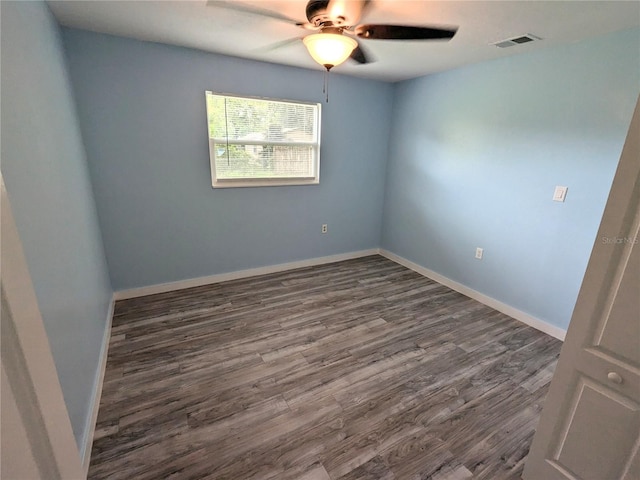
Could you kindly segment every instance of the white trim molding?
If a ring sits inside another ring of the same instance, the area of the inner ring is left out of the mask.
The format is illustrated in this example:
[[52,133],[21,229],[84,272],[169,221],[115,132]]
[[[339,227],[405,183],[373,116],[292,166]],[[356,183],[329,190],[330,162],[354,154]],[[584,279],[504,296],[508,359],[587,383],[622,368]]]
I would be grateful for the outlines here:
[[138,288],[116,291],[114,294],[114,300],[120,300],[133,298],[195,287],[227,281],[246,278],[313,266],[332,263],[379,254],[380,250],[376,248],[309,259],[231,272],[202,277],[159,284]]
[[420,274],[452,289],[475,300],[534,328],[562,341],[564,341],[566,330],[548,323],[502,302],[479,292],[446,277],[434,271],[430,270],[402,257],[384,249],[380,249],[379,254]]
[[87,477],[90,462],[93,440],[98,414],[107,363],[108,351],[111,334],[112,321],[113,317],[115,301],[115,296],[112,296],[107,315],[105,329],[103,337],[98,368],[96,379],[94,385],[91,416],[89,417],[81,452],[82,466],[84,473],[84,478]]
[[[82,479],[81,461],[47,336],[3,179],[0,172],[0,196],[2,241],[0,251],[2,274],[0,283],[1,301],[2,344],[0,349],[2,380],[2,438],[0,456],[3,476],[14,478]],[[8,413],[10,421],[6,422]]]

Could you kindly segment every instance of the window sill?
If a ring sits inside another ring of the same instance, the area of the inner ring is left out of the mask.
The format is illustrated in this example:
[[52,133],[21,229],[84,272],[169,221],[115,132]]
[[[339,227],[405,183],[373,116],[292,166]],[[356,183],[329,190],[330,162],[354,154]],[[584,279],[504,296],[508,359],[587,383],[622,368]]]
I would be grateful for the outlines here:
[[253,180],[249,179],[218,180],[214,181],[212,186],[214,189],[221,188],[236,188],[259,187],[297,186],[298,185],[315,185],[319,184],[319,178],[308,178],[271,179],[257,179]]

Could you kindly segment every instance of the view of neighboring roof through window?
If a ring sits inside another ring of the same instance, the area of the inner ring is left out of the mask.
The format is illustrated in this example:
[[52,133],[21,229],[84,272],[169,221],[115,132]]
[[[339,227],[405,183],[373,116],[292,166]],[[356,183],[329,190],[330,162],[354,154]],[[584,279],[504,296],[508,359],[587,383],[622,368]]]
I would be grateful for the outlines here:
[[213,188],[315,184],[319,183],[320,137],[320,103],[304,103],[282,100],[224,95],[206,91],[206,99],[212,182]]

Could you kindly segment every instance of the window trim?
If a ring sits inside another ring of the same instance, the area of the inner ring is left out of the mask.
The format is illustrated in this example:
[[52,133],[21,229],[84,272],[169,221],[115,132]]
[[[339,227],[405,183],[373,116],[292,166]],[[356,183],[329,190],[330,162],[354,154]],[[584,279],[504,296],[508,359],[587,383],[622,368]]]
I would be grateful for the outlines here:
[[[209,144],[209,158],[212,188],[232,188],[307,185],[315,185],[320,183],[320,162],[322,105],[318,102],[308,102],[295,100],[233,94],[216,92],[212,90],[205,90],[205,103],[207,118],[207,133]],[[259,100],[313,106],[317,107],[316,120],[316,142],[291,142],[256,140],[228,140],[224,138],[209,138],[209,108],[207,98],[208,94],[252,100]],[[215,153],[215,145],[221,143],[231,145],[258,145],[291,146],[312,146],[315,151],[312,168],[313,176],[277,178],[242,178],[222,179],[216,178]]]

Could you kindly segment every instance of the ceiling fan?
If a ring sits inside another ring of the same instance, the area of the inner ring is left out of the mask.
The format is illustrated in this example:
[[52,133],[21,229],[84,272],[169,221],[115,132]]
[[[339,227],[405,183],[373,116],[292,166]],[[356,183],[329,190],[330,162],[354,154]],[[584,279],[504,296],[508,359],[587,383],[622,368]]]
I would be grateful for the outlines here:
[[[328,70],[350,58],[360,64],[371,63],[371,58],[358,40],[450,40],[455,34],[458,28],[438,28],[423,26],[391,25],[381,24],[359,24],[360,19],[373,7],[373,0],[309,0],[305,10],[307,21],[301,22],[288,17],[278,12],[235,1],[213,0],[208,4],[220,7],[260,15],[295,25],[314,32],[303,37],[302,40],[313,59]],[[275,44],[277,48],[300,40],[296,38]]]

